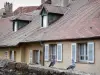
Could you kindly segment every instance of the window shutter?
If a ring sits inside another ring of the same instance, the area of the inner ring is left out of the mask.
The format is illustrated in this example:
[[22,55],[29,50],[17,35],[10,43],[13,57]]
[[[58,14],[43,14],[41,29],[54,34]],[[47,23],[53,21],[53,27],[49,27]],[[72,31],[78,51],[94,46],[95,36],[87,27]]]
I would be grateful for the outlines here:
[[94,63],[94,42],[88,42],[88,59],[89,63]]
[[57,61],[62,61],[62,44],[57,44]]
[[14,61],[15,60],[14,57],[14,51],[12,51],[12,59],[10,60]]
[[29,63],[31,63],[32,65],[33,61],[33,50],[30,50],[29,55]]
[[40,50],[38,50],[38,62],[40,65]]
[[77,47],[76,43],[72,43],[71,48],[72,52],[72,56],[71,56],[74,61],[76,62],[77,55],[77,51],[76,47],[77,49],[76,45]]
[[45,44],[45,61],[49,61],[49,44]]
[[18,23],[16,21],[14,24],[14,31],[16,32],[18,29]]
[[48,16],[43,16],[43,27],[47,27],[48,25]]

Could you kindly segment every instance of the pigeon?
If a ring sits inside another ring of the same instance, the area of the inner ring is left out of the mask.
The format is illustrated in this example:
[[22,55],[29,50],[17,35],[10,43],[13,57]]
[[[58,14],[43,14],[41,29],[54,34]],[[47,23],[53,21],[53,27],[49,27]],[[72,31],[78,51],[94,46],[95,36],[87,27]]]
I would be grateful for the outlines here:
[[55,61],[54,57],[51,61],[50,65],[49,66],[49,67],[53,67],[55,65]]
[[72,65],[70,65],[67,69],[67,70],[72,69],[73,71],[75,67],[75,63],[73,59],[72,60]]

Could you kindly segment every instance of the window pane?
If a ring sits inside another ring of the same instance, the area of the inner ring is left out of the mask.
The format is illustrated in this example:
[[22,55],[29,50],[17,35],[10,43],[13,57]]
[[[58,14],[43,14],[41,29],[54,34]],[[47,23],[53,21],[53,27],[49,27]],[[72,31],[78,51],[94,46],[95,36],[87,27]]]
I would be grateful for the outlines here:
[[84,56],[80,56],[80,60],[84,60]]
[[80,55],[84,55],[84,44],[80,44]]
[[51,45],[51,59],[56,59],[56,45]]

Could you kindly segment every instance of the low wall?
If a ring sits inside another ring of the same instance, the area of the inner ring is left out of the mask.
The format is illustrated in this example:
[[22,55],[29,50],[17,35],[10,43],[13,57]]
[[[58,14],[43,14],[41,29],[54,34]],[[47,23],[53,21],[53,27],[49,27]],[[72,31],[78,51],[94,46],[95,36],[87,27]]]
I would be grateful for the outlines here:
[[38,65],[27,65],[26,63],[14,62],[11,61],[6,59],[1,59],[0,62],[0,75],[91,75],[93,74],[88,74],[84,72],[72,71],[68,71],[64,69],[51,68]]

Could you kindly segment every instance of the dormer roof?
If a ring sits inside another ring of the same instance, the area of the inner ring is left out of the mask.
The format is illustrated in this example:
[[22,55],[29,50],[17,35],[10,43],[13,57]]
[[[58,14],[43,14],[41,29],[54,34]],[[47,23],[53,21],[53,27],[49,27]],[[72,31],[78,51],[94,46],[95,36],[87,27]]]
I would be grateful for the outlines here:
[[64,14],[66,12],[67,8],[59,6],[53,6],[50,4],[44,4],[41,11],[41,13],[43,9],[45,9],[47,13],[51,13],[60,14]]

